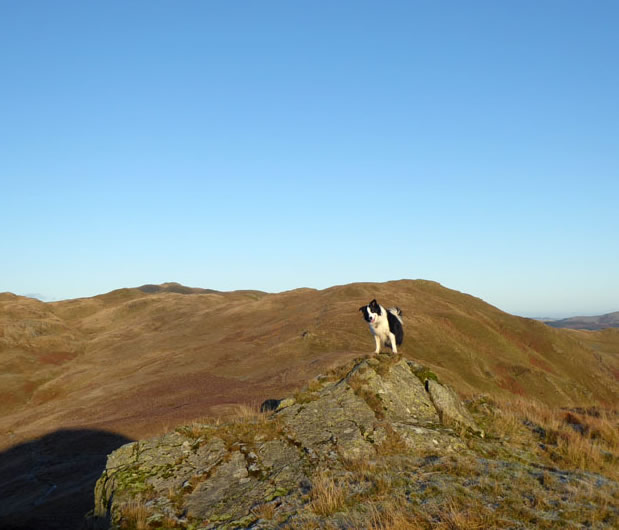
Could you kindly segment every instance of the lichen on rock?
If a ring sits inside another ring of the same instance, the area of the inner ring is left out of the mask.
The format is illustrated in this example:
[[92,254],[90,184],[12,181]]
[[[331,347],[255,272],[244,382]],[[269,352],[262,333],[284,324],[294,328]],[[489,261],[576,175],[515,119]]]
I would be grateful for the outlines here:
[[[310,400],[283,399],[275,411],[236,419],[220,424],[192,424],[160,437],[125,445],[111,454],[95,490],[95,507],[90,517],[90,526],[98,528],[134,528],[139,514],[141,527],[202,529],[221,528],[325,527],[327,519],[333,527],[351,527],[369,517],[365,500],[386,498],[380,491],[390,491],[393,498],[414,500],[410,497],[414,490],[421,497],[431,494],[433,488],[452,488],[456,491],[466,490],[467,472],[440,480],[436,477],[421,480],[425,469],[450,469],[464,462],[472,469],[483,468],[486,454],[496,450],[489,445],[480,449],[482,458],[471,447],[471,437],[485,444],[493,443],[478,437],[483,433],[456,394],[435,377],[421,378],[423,370],[398,356],[380,356],[357,361],[334,377],[320,377],[299,395],[312,395]],[[525,481],[535,476],[531,470],[519,463],[513,464]]]

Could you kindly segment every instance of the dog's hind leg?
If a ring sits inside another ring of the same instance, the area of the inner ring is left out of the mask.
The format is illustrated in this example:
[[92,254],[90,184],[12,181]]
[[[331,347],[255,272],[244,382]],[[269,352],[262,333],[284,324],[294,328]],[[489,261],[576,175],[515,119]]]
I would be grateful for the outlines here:
[[389,334],[389,338],[391,345],[391,346],[393,353],[397,354],[398,353],[397,350],[396,338],[394,334],[390,332]]

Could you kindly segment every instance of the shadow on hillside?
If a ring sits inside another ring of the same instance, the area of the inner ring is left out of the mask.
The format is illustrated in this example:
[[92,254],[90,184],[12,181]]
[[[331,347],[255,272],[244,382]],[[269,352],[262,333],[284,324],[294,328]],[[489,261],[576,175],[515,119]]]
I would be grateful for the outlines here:
[[45,530],[76,530],[82,527],[84,516],[94,506],[94,486],[105,467],[107,454],[132,440],[120,435],[97,430],[59,430],[35,440],[10,448],[0,454],[0,527],[4,530],[30,529]]

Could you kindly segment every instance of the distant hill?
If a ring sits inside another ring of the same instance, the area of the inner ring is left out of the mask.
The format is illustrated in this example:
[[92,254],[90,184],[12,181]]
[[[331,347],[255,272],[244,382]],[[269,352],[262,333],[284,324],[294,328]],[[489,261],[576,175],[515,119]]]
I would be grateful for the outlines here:
[[556,320],[550,320],[544,322],[547,324],[556,328],[563,328],[589,330],[599,330],[609,328],[619,328],[619,311],[597,316],[580,316]]
[[218,291],[210,289],[194,288],[185,286],[175,282],[168,282],[160,285],[150,284],[146,284],[137,288],[141,291],[148,294],[155,294],[169,292],[169,293],[186,294],[211,294],[218,293]]

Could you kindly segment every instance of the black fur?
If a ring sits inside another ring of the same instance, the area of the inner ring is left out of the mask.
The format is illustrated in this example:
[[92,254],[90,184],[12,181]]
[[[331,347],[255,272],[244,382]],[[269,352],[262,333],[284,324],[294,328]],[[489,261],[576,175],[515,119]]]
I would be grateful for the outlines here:
[[389,311],[387,311],[387,315],[390,331],[395,335],[396,339],[396,345],[399,346],[403,343],[403,328],[398,318]]
[[382,313],[381,307],[376,300],[377,299],[373,299],[368,305],[371,311],[379,315],[383,314]]

